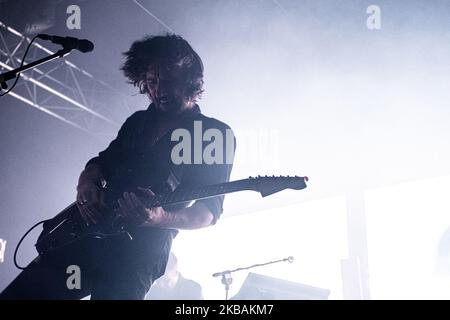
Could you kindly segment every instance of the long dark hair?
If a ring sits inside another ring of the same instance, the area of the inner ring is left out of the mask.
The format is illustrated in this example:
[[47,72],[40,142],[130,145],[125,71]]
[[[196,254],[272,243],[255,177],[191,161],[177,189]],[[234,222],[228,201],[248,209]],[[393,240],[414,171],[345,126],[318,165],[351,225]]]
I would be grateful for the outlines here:
[[186,84],[185,95],[195,101],[198,99],[203,91],[203,64],[201,59],[198,54],[194,51],[187,41],[178,35],[169,34],[162,36],[147,36],[140,40],[134,42],[129,50],[123,54],[127,59],[121,68],[130,83],[139,88],[140,93],[147,94],[146,79],[146,74],[148,69],[151,64],[163,64],[169,66],[175,65],[183,69],[185,77],[184,81]]

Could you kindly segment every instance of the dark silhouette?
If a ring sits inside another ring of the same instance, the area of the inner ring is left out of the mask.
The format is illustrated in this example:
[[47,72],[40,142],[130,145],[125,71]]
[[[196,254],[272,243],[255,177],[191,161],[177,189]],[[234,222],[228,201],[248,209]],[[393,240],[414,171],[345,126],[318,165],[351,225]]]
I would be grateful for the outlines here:
[[151,300],[202,300],[203,298],[202,288],[198,282],[185,278],[178,270],[178,261],[175,255],[171,252],[165,273],[162,277],[158,279],[147,295],[146,299]]
[[[178,142],[171,140],[172,133],[180,128],[194,136],[194,123],[201,122],[203,131],[216,128],[224,137],[229,128],[224,122],[204,116],[196,102],[203,90],[203,65],[199,56],[184,39],[175,35],[149,37],[136,41],[124,55],[126,59],[122,69],[131,83],[150,99],[151,103],[147,110],[137,112],[131,115],[122,126],[115,140],[97,156],[88,161],[79,178],[77,189],[77,217],[81,216],[84,225],[101,225],[111,215],[118,217],[125,223],[127,233],[101,239],[88,238],[38,256],[0,295],[0,299],[80,299],[91,294],[91,299],[144,299],[153,282],[164,274],[172,243],[179,229],[193,229],[206,227],[217,222],[222,212],[223,196],[208,198],[189,203],[160,207],[145,207],[141,199],[177,189],[187,189],[229,181],[232,165],[228,163],[196,164],[192,161],[179,164],[172,161],[172,151]],[[118,207],[112,210],[110,205],[118,202]]]

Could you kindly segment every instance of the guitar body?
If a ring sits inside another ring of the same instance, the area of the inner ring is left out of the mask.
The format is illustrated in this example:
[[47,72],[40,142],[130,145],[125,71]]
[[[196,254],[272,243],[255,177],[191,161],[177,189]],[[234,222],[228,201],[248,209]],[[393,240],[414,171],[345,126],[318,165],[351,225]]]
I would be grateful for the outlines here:
[[[89,227],[82,218],[75,201],[54,217],[44,222],[43,230],[39,236],[35,246],[39,254],[42,255],[50,251],[62,248],[75,242],[83,239],[94,238],[102,238],[120,235],[123,231],[123,221],[117,219],[115,213],[118,206],[117,201],[120,198],[124,191],[137,192],[136,186],[140,185],[144,186],[145,179],[150,179],[148,175],[126,175],[129,171],[127,165],[117,168],[117,174],[109,179],[107,187],[104,188],[106,202],[106,206],[102,213],[103,221],[96,224],[90,224]],[[144,181],[137,181],[137,177],[143,180]]]

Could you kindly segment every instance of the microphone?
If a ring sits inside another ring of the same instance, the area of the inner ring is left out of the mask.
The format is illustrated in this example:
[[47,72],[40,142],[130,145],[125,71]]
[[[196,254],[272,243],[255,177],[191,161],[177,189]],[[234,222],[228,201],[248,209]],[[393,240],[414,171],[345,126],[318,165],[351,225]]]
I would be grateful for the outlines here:
[[84,53],[88,52],[93,51],[94,47],[94,44],[90,41],[86,39],[80,39],[72,37],[65,37],[55,36],[44,34],[38,34],[37,37],[43,40],[48,40],[56,44],[62,45],[64,49],[75,49],[80,51]]
[[227,273],[230,273],[230,271],[225,271],[223,272],[219,272],[215,273],[211,276],[216,277],[217,277]]
[[223,275],[231,274],[232,272],[249,269],[252,268],[277,263],[286,261],[290,263],[293,263],[295,259],[294,258],[293,256],[289,256],[289,257],[279,260],[269,262],[260,264],[255,264],[249,267],[234,269],[236,270],[228,270],[220,272],[217,272],[212,275],[213,277],[217,277]]

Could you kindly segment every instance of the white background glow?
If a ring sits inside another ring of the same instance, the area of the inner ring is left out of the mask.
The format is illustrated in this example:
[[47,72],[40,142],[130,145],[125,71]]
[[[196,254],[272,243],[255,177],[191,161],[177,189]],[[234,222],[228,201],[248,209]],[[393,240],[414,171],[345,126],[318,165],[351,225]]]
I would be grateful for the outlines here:
[[[330,298],[338,299],[342,297],[342,284],[340,266],[340,260],[347,257],[347,243],[345,219],[345,202],[342,197],[311,202],[222,219],[216,226],[202,230],[181,232],[174,243],[173,249],[179,260],[179,268],[184,276],[194,279],[202,284],[206,299],[223,299],[226,294],[219,278],[214,278],[210,275],[216,272],[238,268],[294,256],[295,260],[293,263],[284,262],[252,269],[252,272],[330,290]],[[234,282],[231,296],[237,293],[249,271],[240,271],[233,274]]]
[[[447,193],[450,188],[450,176],[428,179],[371,190],[366,193],[368,228],[370,277],[372,298],[377,299],[450,299],[450,264],[442,258],[450,252],[438,252],[440,242],[447,239],[442,239],[443,234],[450,227],[450,200]],[[446,243],[447,250],[450,243]]]

